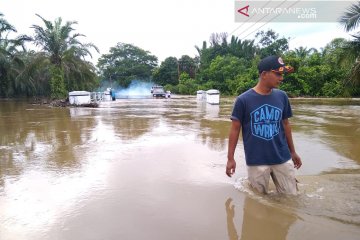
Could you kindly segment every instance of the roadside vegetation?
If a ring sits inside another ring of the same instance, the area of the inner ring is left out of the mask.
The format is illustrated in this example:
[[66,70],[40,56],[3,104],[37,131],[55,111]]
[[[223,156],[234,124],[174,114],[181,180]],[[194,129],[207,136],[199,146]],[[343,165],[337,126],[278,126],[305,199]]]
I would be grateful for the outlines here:
[[[171,56],[159,63],[158,58],[147,51],[131,44],[119,42],[116,46],[110,48],[109,53],[101,55],[95,67],[88,59],[92,57],[92,52],[99,50],[94,44],[81,42],[86,36],[76,32],[75,26],[77,21],[65,22],[59,17],[52,22],[37,15],[42,21],[42,25],[32,25],[33,36],[19,35],[9,38],[16,33],[16,28],[7,21],[5,15],[0,12],[0,97],[5,98],[32,97],[45,97],[55,99],[65,98],[68,92],[79,90],[95,91],[105,82],[117,87],[128,87],[133,80],[146,81],[165,86],[165,89],[177,94],[195,94],[197,90],[218,89],[222,95],[237,95],[254,86],[258,78],[257,65],[262,57],[274,54],[282,56],[285,62],[295,68],[295,73],[286,76],[281,88],[291,96],[328,97],[360,97],[360,32],[351,35],[351,40],[339,38],[329,40],[328,44],[320,49],[300,47],[293,50],[289,50],[289,38],[281,36],[272,30],[259,31],[253,39],[240,39],[235,36],[229,36],[225,33],[213,33],[209,40],[195,46],[198,54],[195,58],[185,55],[179,58]],[[357,29],[360,21],[360,3],[351,5],[338,22],[344,26],[345,31],[352,32]],[[31,50],[26,47],[33,46]]]

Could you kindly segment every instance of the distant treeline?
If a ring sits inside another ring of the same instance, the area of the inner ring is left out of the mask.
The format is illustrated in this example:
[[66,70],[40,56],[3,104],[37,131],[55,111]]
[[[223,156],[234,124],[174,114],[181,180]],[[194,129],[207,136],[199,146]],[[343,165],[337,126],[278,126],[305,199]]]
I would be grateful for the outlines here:
[[[360,34],[353,35],[353,39],[349,41],[341,38],[333,39],[325,46],[319,50],[311,48],[300,47],[289,51],[289,38],[281,37],[273,30],[259,31],[252,40],[243,40],[225,33],[215,33],[211,35],[209,41],[203,41],[202,46],[194,46],[199,54],[194,58],[185,55],[178,59],[174,57],[167,57],[159,66],[157,57],[145,50],[133,45],[119,42],[116,46],[110,48],[109,53],[101,55],[96,66],[85,59],[91,56],[91,50],[99,51],[93,43],[83,43],[78,40],[83,34],[75,33],[74,25],[78,22],[63,22],[60,17],[51,22],[37,15],[43,22],[43,26],[32,25],[34,32],[33,36],[19,35],[15,38],[9,38],[9,33],[17,31],[5,18],[0,12],[0,97],[41,97],[62,98],[66,97],[69,91],[82,90],[94,91],[99,89],[103,82],[108,82],[115,86],[126,87],[134,80],[139,80],[164,85],[166,89],[174,93],[185,94],[195,94],[197,90],[218,89],[222,95],[237,95],[254,86],[258,79],[257,65],[261,58],[270,55],[281,55],[285,62],[295,68],[295,73],[286,76],[281,88],[291,96],[312,96],[345,97],[360,96],[360,64],[358,60],[360,53]],[[344,15],[341,21],[347,31],[353,30],[359,21],[353,21],[354,16],[360,19],[360,15],[356,9]],[[37,51],[26,49],[28,45],[36,46]]]

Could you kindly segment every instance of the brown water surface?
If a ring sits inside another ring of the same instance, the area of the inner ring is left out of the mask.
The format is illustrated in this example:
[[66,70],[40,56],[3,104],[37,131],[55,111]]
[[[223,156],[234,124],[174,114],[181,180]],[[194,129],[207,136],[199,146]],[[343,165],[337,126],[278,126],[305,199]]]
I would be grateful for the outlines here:
[[247,185],[243,149],[240,141],[236,152],[238,163],[236,175],[231,179],[224,174],[227,154],[227,139],[230,122],[229,118],[234,98],[222,98],[220,106],[198,102],[193,96],[168,99],[119,99],[114,102],[104,102],[97,108],[54,108],[44,105],[32,105],[25,102],[0,100],[0,239],[12,240],[23,239],[35,240],[44,239],[115,239],[231,239],[360,239],[360,101],[355,99],[292,99],[294,116],[291,120],[296,148],[303,160],[303,166],[297,173],[300,184],[300,194],[295,197],[280,196],[274,193],[265,196],[254,193]]

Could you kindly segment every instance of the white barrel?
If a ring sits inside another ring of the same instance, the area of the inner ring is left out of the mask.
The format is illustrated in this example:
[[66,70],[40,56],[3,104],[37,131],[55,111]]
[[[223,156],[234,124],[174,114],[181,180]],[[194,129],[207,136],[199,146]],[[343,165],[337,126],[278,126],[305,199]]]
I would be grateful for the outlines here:
[[90,92],[84,91],[71,91],[73,92],[69,92],[69,100],[70,104],[78,105],[85,104],[89,104],[91,101]]
[[206,99],[206,92],[203,90],[198,90],[197,93],[197,100],[202,100]]
[[220,94],[219,90],[213,89],[209,89],[211,90],[206,91],[206,102],[210,104],[219,104],[220,102]]

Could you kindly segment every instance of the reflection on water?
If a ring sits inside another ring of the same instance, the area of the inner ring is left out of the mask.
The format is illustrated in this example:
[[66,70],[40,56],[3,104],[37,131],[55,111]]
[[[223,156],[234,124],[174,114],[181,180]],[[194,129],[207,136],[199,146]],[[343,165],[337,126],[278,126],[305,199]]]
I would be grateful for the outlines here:
[[[235,206],[230,198],[225,202],[225,206],[227,215],[227,223],[229,240],[248,240],[255,239],[282,240],[287,239],[289,228],[297,219],[296,215],[264,204],[252,198],[246,197],[244,202],[242,226],[235,226],[234,222],[235,210]],[[237,228],[242,231],[239,234]]]
[[92,129],[97,121],[93,118],[89,118],[85,121],[71,121],[69,114],[69,109],[55,109],[29,105],[24,103],[6,102],[1,102],[1,106],[0,131],[1,135],[0,144],[1,144],[0,155],[2,160],[0,164],[0,176],[17,175],[21,173],[27,168],[42,167],[56,171],[60,169],[73,171],[78,165],[78,161],[77,156],[74,152],[77,146],[81,146],[88,141],[91,132],[85,129]]
[[[232,189],[233,180],[226,177],[224,173],[227,150],[227,140],[230,123],[229,117],[232,109],[234,98],[222,99],[220,105],[212,105],[196,101],[195,97],[175,97],[171,99],[122,99],[112,102],[105,102],[98,108],[54,108],[44,105],[32,105],[25,102],[0,101],[0,238],[9,240],[16,239],[65,239],[90,239],[86,233],[90,229],[97,229],[91,234],[98,239],[192,239],[262,239],[271,233],[277,239],[294,239],[324,236],[328,239],[334,239],[336,231],[349,239],[359,233],[360,200],[360,148],[360,100],[307,100],[291,99],[295,116],[291,119],[296,147],[305,164],[298,173],[301,193],[296,199],[285,199],[270,195],[265,197],[253,195],[246,188]],[[238,161],[237,177],[242,179],[247,175],[241,141],[236,153]],[[225,202],[225,212],[223,197],[231,191],[232,199]],[[324,224],[332,227],[327,233],[321,228]],[[164,224],[168,230],[158,231]],[[259,223],[264,230],[259,233]]]

